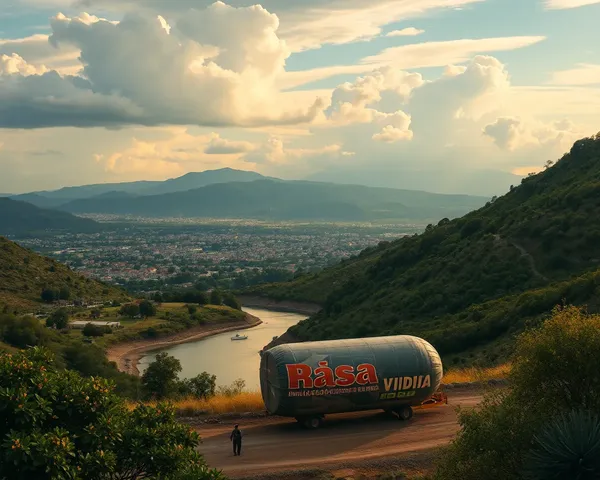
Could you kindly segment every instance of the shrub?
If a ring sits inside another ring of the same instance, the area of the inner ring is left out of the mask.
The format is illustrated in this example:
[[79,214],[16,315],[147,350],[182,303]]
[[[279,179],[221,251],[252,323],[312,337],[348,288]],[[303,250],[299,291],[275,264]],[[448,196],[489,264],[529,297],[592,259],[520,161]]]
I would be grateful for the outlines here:
[[[600,412],[600,372],[597,367],[600,362],[600,315],[587,315],[577,308],[569,307],[562,309],[555,309],[552,317],[539,327],[523,334],[519,338],[509,377],[510,390],[503,393],[489,394],[478,411],[461,411],[458,418],[462,428],[457,437],[445,453],[437,469],[436,478],[440,480],[478,480],[483,477],[498,480],[522,479],[536,444],[536,438],[546,438],[543,432],[552,429],[557,432],[556,426],[552,426],[557,416],[580,410]],[[568,428],[557,434],[556,441],[566,444],[569,440]],[[600,471],[595,471],[595,477],[580,477],[585,478],[598,478]],[[552,476],[557,479],[578,477]]]
[[153,407],[140,405],[130,412],[123,401],[114,394],[112,385],[104,379],[84,378],[72,371],[59,371],[54,368],[52,356],[47,350],[35,348],[22,355],[0,354],[0,478],[21,479],[114,479],[131,480],[144,478],[217,480],[224,478],[219,471],[209,469],[195,449],[199,443],[199,436],[189,428],[176,422],[173,408],[164,404]]
[[61,330],[67,328],[68,324],[69,316],[68,310],[64,308],[59,308],[61,309],[56,310],[50,315],[46,321],[46,326],[50,328],[55,328]]
[[82,331],[82,335],[89,337],[100,337],[107,333],[111,332],[110,328],[101,326],[95,325],[91,323],[87,323],[84,327]]

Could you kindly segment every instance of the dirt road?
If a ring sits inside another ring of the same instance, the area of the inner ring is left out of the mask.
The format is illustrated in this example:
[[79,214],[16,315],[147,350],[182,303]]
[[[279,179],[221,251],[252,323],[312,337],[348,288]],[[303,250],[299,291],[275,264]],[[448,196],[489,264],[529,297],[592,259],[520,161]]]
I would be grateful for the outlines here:
[[205,457],[209,465],[222,469],[231,478],[251,477],[269,473],[315,468],[333,470],[343,468],[352,462],[407,455],[441,446],[449,442],[458,430],[455,406],[474,407],[482,400],[480,392],[472,390],[449,393],[449,404],[426,410],[416,411],[412,420],[404,423],[377,411],[327,416],[325,426],[318,430],[304,430],[292,419],[271,418],[267,419],[250,419],[239,422],[244,434],[242,457],[234,457],[229,437],[233,424],[204,426],[197,429],[203,440],[199,450]]

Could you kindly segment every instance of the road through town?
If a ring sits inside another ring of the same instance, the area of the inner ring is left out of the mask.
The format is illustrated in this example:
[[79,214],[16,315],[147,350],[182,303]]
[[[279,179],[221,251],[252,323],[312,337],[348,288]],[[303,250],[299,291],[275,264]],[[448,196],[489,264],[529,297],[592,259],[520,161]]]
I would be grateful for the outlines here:
[[229,437],[234,422],[197,427],[203,441],[199,449],[209,465],[223,470],[230,478],[253,477],[269,473],[300,470],[314,468],[332,470],[342,468],[351,463],[413,454],[447,444],[454,436],[458,429],[455,407],[460,406],[467,408],[476,406],[481,400],[481,393],[475,389],[449,392],[449,404],[425,410],[416,411],[412,420],[405,423],[377,411],[327,416],[325,426],[317,430],[306,430],[300,427],[294,419],[277,418],[255,418],[238,422],[244,434],[242,456],[234,458]]

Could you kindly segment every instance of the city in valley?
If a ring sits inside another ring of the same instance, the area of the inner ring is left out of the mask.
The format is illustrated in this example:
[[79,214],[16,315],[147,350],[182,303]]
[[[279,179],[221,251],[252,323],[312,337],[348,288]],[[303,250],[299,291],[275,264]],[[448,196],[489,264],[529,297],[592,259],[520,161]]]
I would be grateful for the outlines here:
[[169,219],[118,217],[91,215],[94,220],[102,222],[104,227],[100,233],[64,233],[48,235],[12,237],[19,244],[69,265],[71,269],[91,278],[121,286],[135,293],[152,292],[167,288],[187,288],[198,285],[203,290],[216,286],[229,289],[235,289],[265,283],[288,280],[301,273],[312,273],[358,254],[366,248],[422,231],[425,226],[418,224],[399,224],[270,222],[249,220]]

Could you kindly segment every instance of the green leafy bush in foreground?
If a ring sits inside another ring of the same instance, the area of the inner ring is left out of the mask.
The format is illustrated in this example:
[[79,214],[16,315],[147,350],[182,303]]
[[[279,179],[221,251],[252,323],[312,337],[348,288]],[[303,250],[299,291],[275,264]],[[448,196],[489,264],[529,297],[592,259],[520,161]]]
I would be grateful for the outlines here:
[[[498,480],[534,479],[539,480],[583,480],[600,478],[598,415],[600,409],[600,315],[587,315],[575,306],[562,309],[555,309],[553,316],[540,327],[523,334],[519,337],[509,380],[511,387],[509,391],[489,394],[479,410],[460,411],[459,420],[462,428],[456,439],[443,455],[436,472],[436,480],[479,480],[483,478]],[[540,460],[551,458],[555,461],[553,469],[540,468]],[[586,429],[579,428],[582,415],[589,419]]]
[[200,440],[197,434],[188,427],[176,422],[173,409],[167,405],[152,407],[140,405],[132,411],[128,410],[122,400],[113,391],[113,386],[106,380],[92,377],[84,378],[72,371],[60,371],[54,368],[52,355],[44,349],[34,348],[25,353],[0,355],[0,479],[52,479],[61,480],[106,479],[133,480],[145,478],[168,480],[180,480],[190,478],[202,480],[224,480],[220,472],[208,468],[196,450]]

